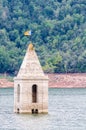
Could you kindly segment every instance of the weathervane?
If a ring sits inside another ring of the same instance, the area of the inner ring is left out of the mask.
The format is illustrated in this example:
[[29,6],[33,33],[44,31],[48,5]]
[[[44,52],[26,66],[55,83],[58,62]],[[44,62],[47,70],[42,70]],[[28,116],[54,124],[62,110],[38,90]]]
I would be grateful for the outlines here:
[[[23,35],[27,36],[31,36],[31,30],[29,30],[23,33],[25,34]],[[30,40],[31,42],[31,39]]]
[[31,30],[24,32],[24,35],[27,36],[31,36]]
[[[24,35],[27,36],[31,36],[31,30],[24,32]],[[28,45],[29,50],[34,50],[33,44],[31,42],[30,40],[30,42],[29,47]]]

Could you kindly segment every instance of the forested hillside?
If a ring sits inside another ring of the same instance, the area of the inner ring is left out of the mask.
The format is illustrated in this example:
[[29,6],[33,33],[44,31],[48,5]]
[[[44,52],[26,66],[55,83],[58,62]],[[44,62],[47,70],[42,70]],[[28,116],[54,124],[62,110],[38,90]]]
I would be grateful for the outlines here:
[[[30,41],[32,41],[35,46],[35,49],[39,57],[41,64],[42,65],[45,72],[65,73],[66,72],[86,72],[86,0],[0,0],[0,73],[5,73],[16,74],[19,68],[26,51],[26,49]],[[24,32],[28,30],[31,29],[32,33],[31,37],[28,37],[24,36]]]

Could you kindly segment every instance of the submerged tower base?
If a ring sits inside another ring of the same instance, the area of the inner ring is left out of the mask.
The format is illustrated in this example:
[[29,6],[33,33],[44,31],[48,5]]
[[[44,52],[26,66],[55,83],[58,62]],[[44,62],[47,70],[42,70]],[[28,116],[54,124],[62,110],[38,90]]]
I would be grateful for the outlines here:
[[18,74],[17,77],[14,78],[14,112],[19,113],[33,113],[31,114],[38,113],[48,113],[48,76],[46,76],[43,72],[42,68],[39,61],[32,44],[30,44],[28,48],[22,64],[21,66]]

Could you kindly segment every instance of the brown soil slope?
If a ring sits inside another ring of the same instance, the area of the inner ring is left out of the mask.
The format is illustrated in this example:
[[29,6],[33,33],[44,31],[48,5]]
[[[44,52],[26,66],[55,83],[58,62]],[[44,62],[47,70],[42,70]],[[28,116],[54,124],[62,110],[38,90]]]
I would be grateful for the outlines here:
[[86,86],[86,73],[82,74],[49,74],[49,85],[50,87],[59,88],[85,88]]
[[[86,73],[82,74],[48,74],[49,78],[49,87],[52,88],[50,87],[55,88],[86,88]],[[13,82],[8,81],[7,79],[0,79],[0,88],[4,88],[13,87]]]
[[11,82],[6,79],[0,79],[0,88],[9,88],[14,86],[13,83],[14,82]]

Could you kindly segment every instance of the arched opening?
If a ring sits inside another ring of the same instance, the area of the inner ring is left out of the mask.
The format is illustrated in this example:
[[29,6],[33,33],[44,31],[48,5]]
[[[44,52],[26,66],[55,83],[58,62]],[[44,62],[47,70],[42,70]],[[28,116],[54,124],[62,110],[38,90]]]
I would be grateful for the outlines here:
[[38,109],[37,110],[36,108],[35,113],[38,114]]
[[17,100],[19,103],[20,99],[20,85],[18,83],[17,92]]
[[18,114],[20,110],[18,109],[20,108],[17,108],[17,112]]
[[33,85],[32,88],[32,102],[35,103],[37,102],[37,85]]
[[34,114],[34,109],[32,109],[32,114]]
[[38,114],[38,109],[32,109],[32,114]]

